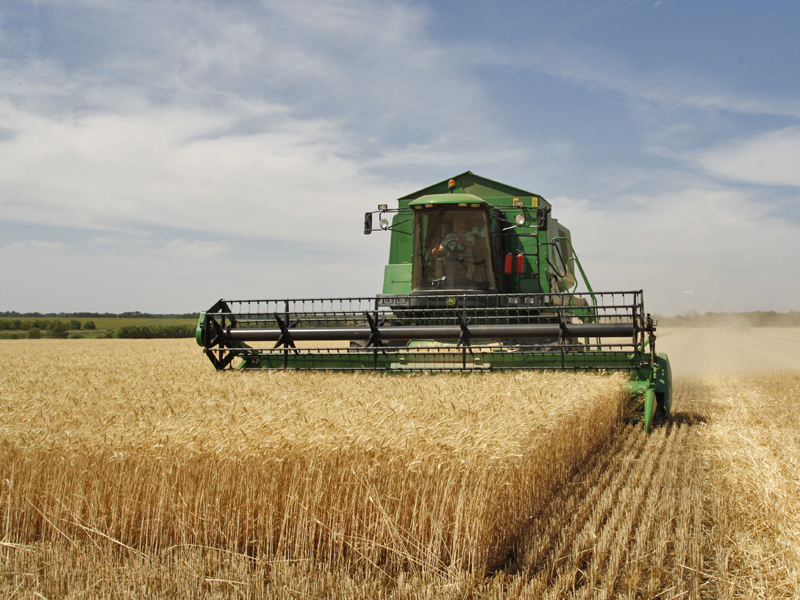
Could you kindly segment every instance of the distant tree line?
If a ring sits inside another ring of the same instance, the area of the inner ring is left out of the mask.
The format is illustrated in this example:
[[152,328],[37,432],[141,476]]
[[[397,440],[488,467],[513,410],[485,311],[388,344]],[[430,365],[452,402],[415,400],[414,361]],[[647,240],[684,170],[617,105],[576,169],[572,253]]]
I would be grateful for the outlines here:
[[94,321],[86,321],[82,323],[76,319],[71,319],[67,321],[63,321],[55,319],[0,319],[0,330],[5,331],[29,331],[36,330],[40,332],[39,338],[42,331],[47,331],[48,337],[65,338],[70,330],[92,330],[96,329]]
[[665,327],[737,327],[800,327],[800,311],[781,312],[771,311],[752,311],[754,312],[730,313],[719,313],[709,312],[705,313],[693,312],[672,317],[655,316],[658,324]]
[[132,339],[133,338],[141,339],[164,338],[190,338],[195,336],[195,325],[177,324],[179,325],[167,325],[163,326],[157,325],[142,326],[130,325],[122,326],[116,329],[115,333],[115,337]]
[[[5,337],[18,338],[38,339],[43,337],[52,338],[84,337],[78,331],[94,331],[96,327],[95,323],[90,320],[82,322],[76,319],[64,321],[56,319],[7,319],[0,319],[0,331],[9,332]],[[195,326],[190,324],[177,324],[175,325],[125,325],[106,332],[100,337],[135,338],[187,338],[195,336]]]
[[36,318],[77,318],[81,319],[92,318],[138,318],[155,319],[160,318],[183,319],[197,319],[200,313],[166,314],[160,314],[142,313],[137,311],[118,313],[78,312],[66,313],[44,313],[36,312],[20,313],[15,311],[0,312],[0,318],[13,318],[17,317]]

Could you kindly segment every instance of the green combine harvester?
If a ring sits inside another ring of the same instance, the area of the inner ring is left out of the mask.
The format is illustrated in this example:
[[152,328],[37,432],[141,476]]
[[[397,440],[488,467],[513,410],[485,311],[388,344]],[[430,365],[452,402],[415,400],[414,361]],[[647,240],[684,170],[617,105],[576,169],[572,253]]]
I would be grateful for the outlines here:
[[644,399],[644,423],[648,432],[655,417],[670,411],[671,375],[668,357],[655,351],[655,325],[643,307],[643,291],[593,292],[573,248],[569,231],[551,216],[551,205],[539,195],[467,172],[400,198],[396,210],[383,205],[365,215],[363,232],[390,231],[389,262],[385,268],[383,293],[373,297],[220,301],[200,316],[195,338],[217,369],[280,369],[407,372],[414,371],[492,371],[533,370],[628,371],[630,392]]

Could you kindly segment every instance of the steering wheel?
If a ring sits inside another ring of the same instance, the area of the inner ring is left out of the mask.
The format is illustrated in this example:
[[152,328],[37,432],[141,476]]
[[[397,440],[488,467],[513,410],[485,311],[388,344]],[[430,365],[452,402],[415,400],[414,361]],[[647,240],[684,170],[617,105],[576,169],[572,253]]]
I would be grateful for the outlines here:
[[448,252],[455,253],[462,253],[466,251],[466,245],[462,242],[456,239],[454,239],[447,242],[444,247]]

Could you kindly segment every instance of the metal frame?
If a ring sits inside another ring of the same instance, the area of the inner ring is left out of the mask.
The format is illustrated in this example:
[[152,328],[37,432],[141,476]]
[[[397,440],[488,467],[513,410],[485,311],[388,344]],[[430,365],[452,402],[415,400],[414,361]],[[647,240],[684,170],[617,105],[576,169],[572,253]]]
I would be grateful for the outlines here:
[[[449,293],[349,298],[221,301],[201,315],[196,338],[217,369],[244,368],[338,370],[498,370],[535,369],[634,370],[652,366],[652,354],[646,347],[655,329],[644,313],[642,291],[580,294],[479,294]],[[342,347],[297,347],[310,342],[337,342],[343,342]],[[238,356],[244,364],[233,364]]]

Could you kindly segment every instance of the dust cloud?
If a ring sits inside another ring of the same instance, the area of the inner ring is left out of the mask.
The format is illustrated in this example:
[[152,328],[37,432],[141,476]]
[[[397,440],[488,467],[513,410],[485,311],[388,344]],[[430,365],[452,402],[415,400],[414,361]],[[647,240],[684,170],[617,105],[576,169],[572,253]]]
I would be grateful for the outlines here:
[[693,328],[672,328],[660,327],[657,331],[656,351],[667,353],[671,364],[674,378],[695,377],[709,375],[751,375],[760,373],[800,371],[800,328],[697,327]]

